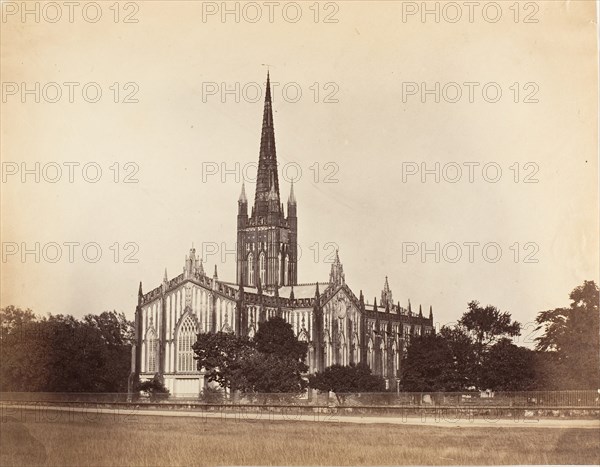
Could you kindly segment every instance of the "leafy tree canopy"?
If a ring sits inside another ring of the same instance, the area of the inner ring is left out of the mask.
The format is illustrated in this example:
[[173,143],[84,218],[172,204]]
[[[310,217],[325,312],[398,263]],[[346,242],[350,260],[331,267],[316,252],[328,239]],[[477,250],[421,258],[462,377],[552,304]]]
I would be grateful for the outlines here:
[[306,342],[301,342],[297,340],[290,324],[280,317],[272,317],[260,325],[254,339],[255,344],[258,351],[265,354],[273,354],[282,357],[288,357],[295,360],[305,361],[308,347]]
[[500,312],[496,307],[489,305],[482,307],[478,301],[472,301],[468,303],[468,311],[464,313],[458,323],[473,334],[476,342],[482,347],[486,347],[493,344],[503,337],[512,337],[520,335],[521,327],[520,323],[513,321],[509,312]]
[[495,391],[525,391],[536,389],[535,352],[524,347],[520,347],[513,344],[510,339],[504,338],[493,345],[485,356],[482,368],[480,384],[482,388],[491,389]]
[[554,378],[560,382],[559,386],[564,389],[583,389],[600,387],[599,370],[600,366],[599,351],[600,347],[599,310],[599,290],[594,281],[584,281],[583,285],[576,287],[570,294],[571,303],[569,307],[563,307],[540,312],[536,319],[538,326],[537,330],[543,329],[543,335],[537,338],[537,349],[541,351],[547,351],[552,353],[555,364]]
[[1,340],[0,390],[6,391],[71,392],[126,392],[131,359],[131,338],[133,334],[133,324],[127,320],[122,313],[105,312],[100,315],[88,315],[80,321],[69,315],[51,315],[41,318],[35,316],[31,310],[22,310],[12,305],[0,310],[0,320],[2,329]]
[[208,376],[208,380],[217,382],[220,386],[248,393],[268,393],[299,392],[305,388],[306,383],[302,376],[308,369],[305,363],[307,348],[306,343],[298,341],[293,332],[291,325],[278,317],[273,317],[261,324],[254,340],[221,332],[215,334],[205,333],[198,335],[198,339],[193,347],[199,367],[204,368]]

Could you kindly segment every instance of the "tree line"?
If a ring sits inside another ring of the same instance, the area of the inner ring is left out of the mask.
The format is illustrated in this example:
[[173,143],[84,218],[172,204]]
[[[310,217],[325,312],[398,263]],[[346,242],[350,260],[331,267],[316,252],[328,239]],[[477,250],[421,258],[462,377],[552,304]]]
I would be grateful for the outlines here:
[[46,317],[38,317],[29,309],[25,310],[12,306],[0,309],[0,391],[21,392],[60,392],[121,393],[127,391],[127,382],[131,366],[131,351],[134,332],[133,323],[126,319],[125,315],[114,311],[104,312],[99,315],[88,314],[79,320],[69,315],[50,315]]
[[[599,288],[593,281],[586,281],[570,293],[570,306],[540,312],[535,320],[541,333],[532,349],[516,345],[513,339],[521,334],[521,324],[513,320],[511,314],[472,300],[456,325],[442,327],[438,332],[412,336],[402,358],[398,377],[402,391],[455,391],[478,390],[511,391],[577,389],[599,389],[600,383]],[[68,315],[38,317],[30,310],[8,306],[0,310],[0,391],[73,392],[126,392],[134,334],[133,325],[123,314],[112,311],[77,319]],[[307,377],[307,343],[298,341],[290,325],[281,318],[275,317],[263,322],[253,339],[228,333],[200,333],[193,347],[198,367],[205,369],[207,380],[223,388],[244,393],[300,393],[308,387],[339,393],[380,392],[385,390],[385,381],[364,364],[334,365]],[[159,378],[140,383],[139,390],[166,394]]]
[[570,295],[571,302],[570,306],[540,312],[536,318],[537,330],[543,333],[536,340],[535,350],[519,346],[512,341],[521,333],[521,324],[512,320],[510,313],[501,311],[490,305],[483,307],[476,301],[470,302],[466,311],[456,325],[443,327],[438,333],[413,337],[402,361],[400,376],[401,389],[405,391],[464,391],[469,389],[504,391],[592,389],[600,388],[599,292],[598,287],[593,281],[585,281],[583,285],[575,288]]

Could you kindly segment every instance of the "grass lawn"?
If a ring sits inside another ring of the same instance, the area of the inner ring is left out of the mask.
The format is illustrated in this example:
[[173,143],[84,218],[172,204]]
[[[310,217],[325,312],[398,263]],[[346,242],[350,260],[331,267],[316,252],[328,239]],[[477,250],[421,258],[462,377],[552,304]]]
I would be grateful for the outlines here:
[[527,427],[503,428],[441,428],[432,426],[362,425],[340,423],[273,421],[245,421],[172,417],[96,415],[85,417],[81,414],[43,415],[32,412],[10,417],[3,416],[0,428],[0,465],[97,466],[120,466],[257,465],[359,465],[536,464],[600,464],[600,432],[593,429],[550,429]]

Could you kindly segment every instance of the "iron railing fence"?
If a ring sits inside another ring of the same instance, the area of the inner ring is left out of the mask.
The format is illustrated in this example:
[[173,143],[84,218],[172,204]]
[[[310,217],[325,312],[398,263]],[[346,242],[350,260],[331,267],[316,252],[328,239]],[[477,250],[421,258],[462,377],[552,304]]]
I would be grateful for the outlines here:
[[[210,390],[200,394],[185,394],[171,395],[165,399],[158,399],[152,402],[162,402],[172,404],[201,404],[269,406],[341,406],[354,407],[361,406],[384,407],[506,407],[531,408],[546,407],[567,407],[571,408],[584,407],[600,407],[600,390],[544,391],[514,392],[494,392],[490,393],[466,392],[359,393],[347,394],[320,393],[312,391],[296,394],[277,393],[265,394],[253,394],[227,393],[223,391]],[[27,392],[1,392],[0,402],[11,403],[48,403],[91,404],[96,403],[111,404],[140,403],[149,402],[148,396],[134,396],[124,393],[49,393]]]

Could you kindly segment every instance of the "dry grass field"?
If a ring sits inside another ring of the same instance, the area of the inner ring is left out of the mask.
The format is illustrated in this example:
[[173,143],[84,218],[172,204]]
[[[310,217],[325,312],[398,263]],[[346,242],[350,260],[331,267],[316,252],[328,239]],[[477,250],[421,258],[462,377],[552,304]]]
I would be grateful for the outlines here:
[[10,417],[4,416],[0,428],[0,465],[95,466],[127,466],[258,465],[380,465],[541,464],[600,464],[599,431],[594,429],[548,429],[528,427],[502,428],[496,427],[480,428],[385,425],[361,425],[340,423],[277,421],[246,421],[145,416],[131,417],[108,415],[95,415],[86,419],[80,413],[53,419],[32,412]]

